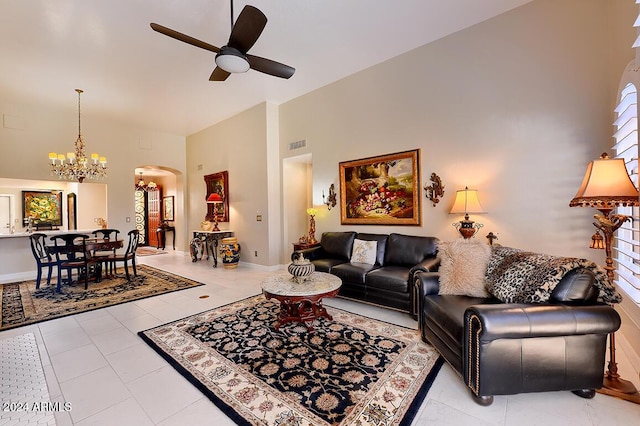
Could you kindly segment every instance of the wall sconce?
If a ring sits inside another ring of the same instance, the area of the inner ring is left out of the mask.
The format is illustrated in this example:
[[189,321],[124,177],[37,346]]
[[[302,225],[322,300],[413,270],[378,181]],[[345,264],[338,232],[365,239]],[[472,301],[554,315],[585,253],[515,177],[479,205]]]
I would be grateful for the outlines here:
[[325,200],[325,196],[324,189],[322,195],[324,204],[327,205],[327,209],[330,211],[332,207],[335,207],[337,202],[336,199],[336,194],[334,188],[334,184],[332,183],[329,189],[329,195],[326,201]]
[[206,202],[209,204],[214,204],[214,224],[213,231],[221,231],[218,227],[218,205],[223,203],[223,199],[220,195],[220,194],[214,192],[209,195]]
[[314,208],[308,208],[306,211],[307,213],[310,217],[310,227],[308,237],[308,244],[315,244],[318,242],[317,241],[315,237],[315,220],[314,218],[318,211]]
[[426,197],[432,202],[434,207],[439,203],[440,199],[438,199],[444,195],[444,185],[443,185],[440,177],[433,172],[430,179],[433,183],[429,186],[425,185],[424,189],[426,192]]
[[485,225],[469,220],[469,213],[474,214],[482,214],[486,213],[483,209],[479,202],[478,195],[478,191],[474,189],[469,190],[466,186],[464,190],[458,190],[456,193],[456,198],[450,214],[459,214],[464,213],[464,220],[452,224],[465,239],[473,237],[480,228]]

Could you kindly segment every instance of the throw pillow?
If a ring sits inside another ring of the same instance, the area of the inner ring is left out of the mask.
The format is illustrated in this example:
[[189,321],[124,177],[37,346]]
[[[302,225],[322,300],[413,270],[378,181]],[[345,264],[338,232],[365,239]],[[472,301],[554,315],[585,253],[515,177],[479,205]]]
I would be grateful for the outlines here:
[[491,247],[480,240],[462,238],[449,242],[438,242],[438,257],[442,260],[439,268],[440,276],[439,280],[440,284],[439,294],[464,295],[476,297],[488,297],[489,295],[485,287],[485,274],[491,254]]
[[376,260],[377,246],[377,241],[370,241],[355,239],[353,246],[352,254],[351,259],[351,263],[363,263],[367,264],[374,265]]

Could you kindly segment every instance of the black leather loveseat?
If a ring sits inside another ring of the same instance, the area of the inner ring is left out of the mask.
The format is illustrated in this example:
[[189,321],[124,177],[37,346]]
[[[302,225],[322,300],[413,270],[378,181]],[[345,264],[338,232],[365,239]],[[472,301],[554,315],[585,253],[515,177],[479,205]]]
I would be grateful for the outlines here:
[[[324,232],[321,238],[320,246],[292,253],[292,261],[300,252],[315,265],[316,271],[334,274],[343,280],[339,295],[345,297],[393,308],[413,314],[418,310],[412,285],[414,272],[436,270],[438,264],[436,238],[430,237],[411,236],[393,233],[389,235],[348,232]],[[375,257],[370,263],[356,262],[352,259],[353,246],[359,241],[375,241]]]
[[[592,270],[579,267],[567,271],[555,286],[548,299],[537,303],[505,303],[493,295],[477,297],[463,295],[440,294],[441,272],[419,272],[415,274],[415,284],[419,297],[419,326],[423,339],[433,345],[461,377],[471,391],[475,401],[482,405],[493,403],[493,396],[532,392],[569,390],[582,397],[594,397],[595,389],[602,388],[607,335],[620,327],[620,318],[616,311],[607,304],[598,302],[604,293],[596,287],[596,275]],[[499,273],[504,266],[494,265]],[[540,275],[540,271],[531,271],[531,275]],[[613,288],[614,299],[619,296]]]

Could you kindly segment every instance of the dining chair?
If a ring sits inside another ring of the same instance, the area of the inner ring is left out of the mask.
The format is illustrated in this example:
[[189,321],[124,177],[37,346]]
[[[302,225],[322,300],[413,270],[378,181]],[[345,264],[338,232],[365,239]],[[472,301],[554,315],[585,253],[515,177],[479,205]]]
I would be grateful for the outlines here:
[[34,233],[29,236],[32,253],[37,263],[37,268],[36,289],[39,289],[41,282],[43,269],[47,267],[47,285],[50,284],[53,268],[58,266],[58,263],[55,257],[51,253],[48,248],[46,242],[47,235],[42,233]]
[[[105,251],[93,250],[93,256],[103,259],[103,270],[106,270],[106,274],[113,274],[115,269],[115,265],[107,260],[110,255],[115,254],[117,249],[113,248],[112,250]],[[107,228],[103,229],[98,229],[91,232],[97,238],[107,239],[116,241],[120,232],[118,229],[112,229]]]
[[130,275],[128,267],[130,261],[133,269],[134,276],[137,276],[136,263],[136,251],[138,246],[139,232],[137,229],[135,229],[128,232],[128,243],[124,253],[117,253],[109,256],[108,260],[114,263],[119,262],[123,262],[127,281],[130,281]]
[[50,238],[54,241],[54,249],[58,265],[58,281],[56,290],[60,293],[62,281],[62,270],[66,271],[67,275],[65,282],[69,284],[72,282],[72,271],[76,270],[78,274],[78,279],[84,277],[85,291],[88,287],[88,281],[91,274],[95,276],[96,282],[101,281],[101,272],[102,262],[97,258],[92,255],[91,251],[87,250],[86,241],[90,236],[83,234],[74,234],[69,234],[55,235]]

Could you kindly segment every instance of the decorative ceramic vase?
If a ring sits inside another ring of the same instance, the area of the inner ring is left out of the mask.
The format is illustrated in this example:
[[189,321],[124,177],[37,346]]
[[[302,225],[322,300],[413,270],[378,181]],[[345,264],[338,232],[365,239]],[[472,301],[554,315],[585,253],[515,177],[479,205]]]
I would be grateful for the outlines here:
[[292,279],[299,284],[303,283],[309,275],[310,276],[315,270],[315,265],[309,260],[304,258],[302,254],[298,254],[300,255],[288,266],[288,272],[293,276]]
[[220,255],[222,259],[223,267],[227,269],[232,269],[237,268],[240,256],[241,247],[237,242],[237,237],[228,237],[221,240],[220,249]]

